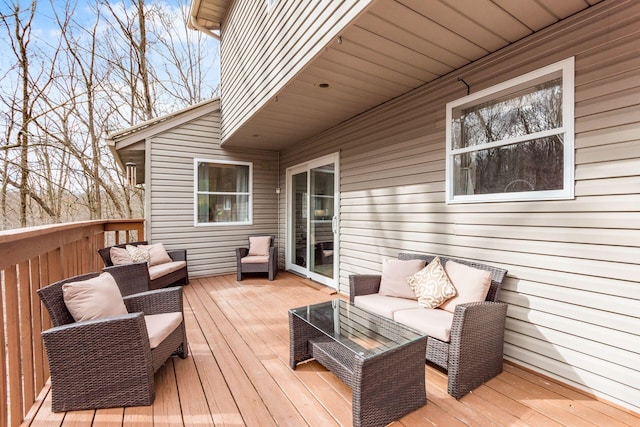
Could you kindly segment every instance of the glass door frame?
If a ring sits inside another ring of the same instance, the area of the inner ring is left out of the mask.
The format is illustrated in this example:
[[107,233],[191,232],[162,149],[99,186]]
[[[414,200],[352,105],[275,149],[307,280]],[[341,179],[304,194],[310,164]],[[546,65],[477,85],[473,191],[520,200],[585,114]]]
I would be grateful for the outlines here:
[[[293,166],[286,169],[286,235],[285,268],[321,284],[338,289],[339,267],[339,173],[339,152]],[[297,265],[292,257],[292,251],[295,251],[296,244],[292,218],[294,207],[291,199],[296,190],[293,186],[292,178],[301,173],[307,173],[307,180],[306,203],[302,204],[307,208],[306,223],[307,242],[306,249],[306,259],[309,260],[311,253],[310,237],[312,216],[309,212],[312,208],[310,186],[312,169],[330,164],[334,164],[334,195],[333,216],[331,220],[333,233],[333,277],[330,278],[312,271],[309,267],[309,262],[304,266]]]

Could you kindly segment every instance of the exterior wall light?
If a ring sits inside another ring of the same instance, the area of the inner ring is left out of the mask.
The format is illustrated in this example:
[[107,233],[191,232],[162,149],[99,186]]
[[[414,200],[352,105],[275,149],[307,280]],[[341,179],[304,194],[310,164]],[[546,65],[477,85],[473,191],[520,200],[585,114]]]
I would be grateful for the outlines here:
[[137,182],[137,172],[136,163],[132,162],[128,162],[125,164],[126,178],[126,179],[128,183],[131,188],[134,188]]

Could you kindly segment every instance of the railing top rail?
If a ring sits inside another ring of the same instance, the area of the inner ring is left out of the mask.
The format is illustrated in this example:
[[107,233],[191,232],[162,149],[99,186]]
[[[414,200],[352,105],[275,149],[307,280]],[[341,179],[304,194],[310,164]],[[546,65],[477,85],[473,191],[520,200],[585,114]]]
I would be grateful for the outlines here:
[[29,227],[0,231],[0,244],[7,243],[28,238],[35,237],[67,230],[106,224],[116,224],[121,225],[129,223],[143,223],[145,219],[108,219],[106,220],[97,220],[83,221],[55,224]]
[[45,351],[40,338],[41,332],[51,326],[48,316],[42,309],[36,290],[58,280],[81,274],[100,271],[104,265],[97,251],[111,240],[124,242],[144,238],[144,219],[106,219],[30,227],[0,232],[0,284],[2,296],[0,300],[0,315],[5,317],[5,326],[0,332],[0,401],[9,403],[0,410],[0,426],[19,425],[25,416],[24,412],[32,406],[49,376]]

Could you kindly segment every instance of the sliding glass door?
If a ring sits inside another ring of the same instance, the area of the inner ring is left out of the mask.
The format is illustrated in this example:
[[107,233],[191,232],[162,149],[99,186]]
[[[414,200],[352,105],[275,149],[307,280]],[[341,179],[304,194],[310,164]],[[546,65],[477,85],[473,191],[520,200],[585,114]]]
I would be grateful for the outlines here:
[[287,268],[328,286],[337,288],[338,259],[337,255],[338,241],[338,202],[337,154],[300,165],[287,170],[287,195],[288,207],[287,212],[288,248],[286,260]]

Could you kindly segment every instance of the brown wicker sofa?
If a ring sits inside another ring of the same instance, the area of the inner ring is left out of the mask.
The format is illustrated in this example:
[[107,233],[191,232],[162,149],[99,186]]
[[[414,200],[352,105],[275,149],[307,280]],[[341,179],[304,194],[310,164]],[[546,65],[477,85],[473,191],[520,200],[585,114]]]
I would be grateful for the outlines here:
[[[147,241],[139,241],[125,244],[121,244],[99,249],[98,251],[105,264],[103,271],[108,272],[114,276],[119,283],[129,280],[133,277],[140,275],[145,275],[148,277],[149,289],[158,289],[170,286],[187,285],[189,282],[186,250],[170,250],[166,252],[176,265],[177,269],[162,273],[158,275],[154,273],[153,269],[159,266],[147,267],[146,263],[136,263],[124,265],[114,265],[111,256],[111,247],[124,248],[128,245],[134,246],[147,245]],[[147,289],[139,289],[140,292]],[[135,277],[132,281],[136,282]]]
[[[448,393],[458,399],[485,382],[502,372],[503,362],[504,331],[507,308],[507,304],[497,301],[500,288],[506,274],[506,270],[475,262],[439,256],[443,266],[450,260],[478,269],[489,271],[491,275],[491,283],[485,301],[457,305],[454,312],[448,342],[429,335],[427,345],[426,360],[447,370],[448,375]],[[380,286],[381,275],[351,275],[349,279],[350,285],[350,301],[358,306],[358,296],[377,294]],[[401,260],[424,260],[429,264],[437,255],[402,253],[397,257]],[[432,309],[419,309],[416,301],[414,309],[425,310],[443,311],[438,308]],[[377,313],[389,317],[389,311]],[[413,321],[410,326],[420,329]],[[393,297],[383,297],[397,299]]]
[[[52,389],[52,412],[88,409],[150,405],[155,399],[154,375],[171,355],[177,355],[185,359],[188,354],[187,337],[184,323],[182,287],[174,287],[134,294],[132,290],[148,287],[148,284],[123,284],[116,281],[122,295],[122,300],[128,313],[97,319],[76,321],[68,309],[63,296],[63,285],[75,282],[89,281],[98,277],[100,273],[90,273],[53,283],[37,291],[51,318],[54,327],[42,332],[50,369]],[[139,276],[138,280],[145,282],[145,276]],[[157,332],[164,324],[165,332]]]

